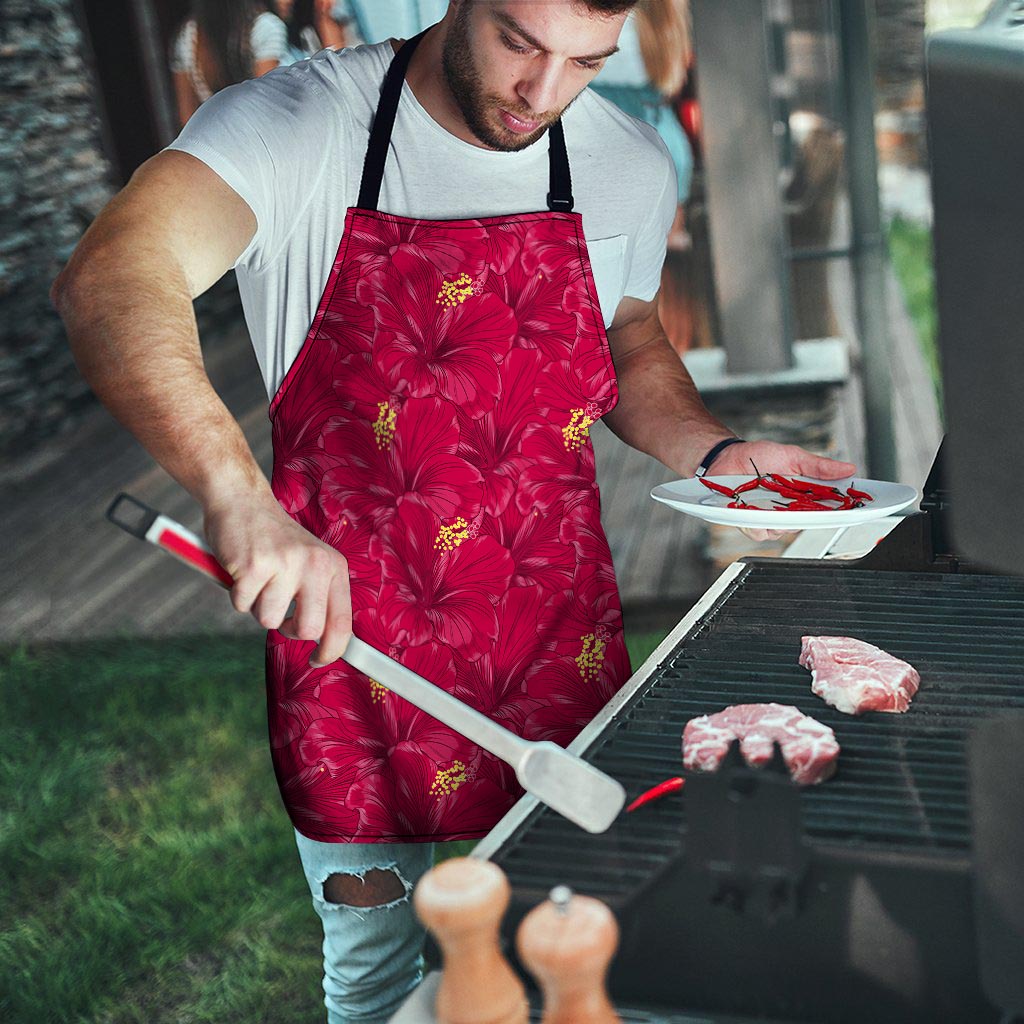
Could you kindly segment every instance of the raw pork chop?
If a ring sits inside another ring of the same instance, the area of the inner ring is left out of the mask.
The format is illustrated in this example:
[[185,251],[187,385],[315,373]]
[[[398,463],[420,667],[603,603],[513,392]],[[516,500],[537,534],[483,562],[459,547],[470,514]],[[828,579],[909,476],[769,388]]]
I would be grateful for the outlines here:
[[715,714],[698,717],[686,723],[683,734],[683,765],[691,771],[715,771],[734,739],[739,739],[741,752],[749,765],[759,767],[769,763],[773,753],[773,741],[778,741],[792,780],[801,785],[820,783],[834,773],[840,748],[832,730],[791,706],[767,703],[734,705]]
[[868,711],[905,712],[920,683],[920,676],[912,666],[865,642],[847,637],[803,636],[799,664],[812,671],[811,691],[841,712],[855,715]]

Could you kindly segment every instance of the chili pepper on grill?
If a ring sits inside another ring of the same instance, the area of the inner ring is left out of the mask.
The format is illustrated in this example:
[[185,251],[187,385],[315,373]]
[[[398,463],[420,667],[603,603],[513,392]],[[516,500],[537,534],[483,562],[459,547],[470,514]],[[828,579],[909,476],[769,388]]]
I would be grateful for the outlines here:
[[685,780],[680,777],[674,777],[666,780],[649,789],[634,800],[626,809],[627,814],[643,805],[658,799],[668,794],[682,789]]
[[710,489],[727,496],[731,498],[735,498],[736,494],[733,490],[725,486],[709,480],[705,477],[700,477],[700,482]]

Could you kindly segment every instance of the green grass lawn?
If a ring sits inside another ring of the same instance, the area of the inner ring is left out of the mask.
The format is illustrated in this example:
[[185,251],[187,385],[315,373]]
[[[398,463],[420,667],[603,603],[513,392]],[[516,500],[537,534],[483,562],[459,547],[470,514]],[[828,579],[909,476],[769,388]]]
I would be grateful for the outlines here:
[[889,224],[889,249],[894,268],[901,285],[908,310],[917,332],[941,405],[941,383],[937,341],[937,319],[931,229],[898,217]]
[[[130,640],[0,651],[0,1019],[7,1024],[100,1022],[107,1024],[314,1022],[322,1019],[320,932],[273,775],[266,733],[262,643],[255,637],[193,640]],[[633,665],[639,666],[662,636],[641,635],[629,641]],[[465,854],[472,842],[440,846],[443,855]]]

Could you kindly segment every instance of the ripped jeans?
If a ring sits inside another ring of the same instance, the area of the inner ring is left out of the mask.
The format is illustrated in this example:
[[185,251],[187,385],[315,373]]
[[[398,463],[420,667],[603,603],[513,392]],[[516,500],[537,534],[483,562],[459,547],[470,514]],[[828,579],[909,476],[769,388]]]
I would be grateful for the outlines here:
[[[328,1024],[385,1024],[422,978],[425,931],[414,916],[410,895],[419,878],[433,865],[434,843],[321,843],[295,832],[296,841],[315,910],[323,923],[324,990]],[[363,879],[370,886],[364,899],[361,891]]]

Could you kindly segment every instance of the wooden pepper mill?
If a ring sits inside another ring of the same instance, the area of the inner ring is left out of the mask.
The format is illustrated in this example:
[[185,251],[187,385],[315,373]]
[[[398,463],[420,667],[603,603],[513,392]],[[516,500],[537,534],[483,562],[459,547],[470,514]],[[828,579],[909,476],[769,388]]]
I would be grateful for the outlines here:
[[605,904],[594,898],[576,895],[564,885],[553,889],[548,900],[535,907],[522,921],[517,936],[517,948],[520,958],[536,979],[544,995],[543,1024],[620,1024],[620,1019],[609,999],[605,986],[605,976],[618,944],[619,930],[613,914]]
[[500,922],[510,900],[510,886],[502,870],[491,862],[470,858],[454,858],[443,862],[423,876],[414,890],[413,902],[418,917],[436,938],[443,955],[443,970],[436,998],[435,1013],[437,1024],[527,1024],[529,1011],[524,986],[501,953],[498,935]]

